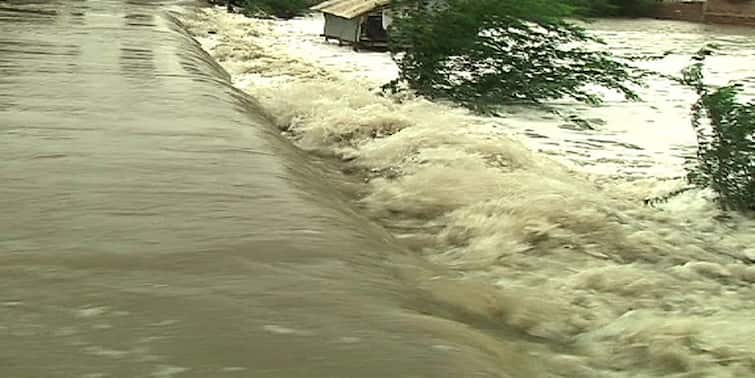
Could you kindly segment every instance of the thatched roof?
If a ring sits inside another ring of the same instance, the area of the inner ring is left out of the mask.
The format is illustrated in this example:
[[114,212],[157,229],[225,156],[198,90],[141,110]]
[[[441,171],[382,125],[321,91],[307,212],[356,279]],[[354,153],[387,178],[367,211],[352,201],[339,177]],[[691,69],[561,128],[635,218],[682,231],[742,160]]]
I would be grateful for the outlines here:
[[353,18],[389,4],[391,0],[328,0],[313,7],[310,9],[349,19]]

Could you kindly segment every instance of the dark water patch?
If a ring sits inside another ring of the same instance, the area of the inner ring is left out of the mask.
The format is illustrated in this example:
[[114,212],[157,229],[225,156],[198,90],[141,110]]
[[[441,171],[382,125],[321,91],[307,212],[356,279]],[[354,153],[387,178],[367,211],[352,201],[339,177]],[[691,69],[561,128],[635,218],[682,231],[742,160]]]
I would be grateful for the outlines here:
[[588,157],[593,156],[589,153],[585,152],[576,150],[568,149],[565,152],[571,155],[583,157]]
[[566,140],[566,142],[571,144],[575,146],[577,146],[591,150],[601,150],[605,148],[603,145],[579,140]]
[[637,145],[629,143],[616,141],[612,140],[599,139],[595,138],[588,138],[587,140],[594,142],[606,144],[610,144],[615,145],[629,149],[638,150],[643,150],[643,148]]
[[617,146],[622,147],[628,149],[641,151],[639,150],[644,150],[644,148],[635,144],[626,142],[621,142],[617,141],[613,143],[613,144]]
[[558,125],[559,128],[567,130],[576,131],[582,131],[585,129],[584,128],[580,126],[573,123],[564,123],[566,124],[562,124]]
[[[58,15],[58,12],[56,10],[46,9],[40,9],[21,7],[9,7],[0,5],[0,16],[4,13],[8,14],[12,14],[21,15],[29,17],[38,16],[51,16],[53,17]],[[21,4],[28,5],[27,1],[22,3],[18,3]],[[28,19],[23,21],[28,23]],[[40,4],[44,4],[43,2],[39,2]]]
[[153,14],[126,14],[124,17],[126,26],[133,27],[146,27],[150,28],[158,25],[154,22],[155,19]]
[[544,135],[533,132],[530,132],[528,131],[523,133],[528,137],[538,139],[548,139],[549,137]]

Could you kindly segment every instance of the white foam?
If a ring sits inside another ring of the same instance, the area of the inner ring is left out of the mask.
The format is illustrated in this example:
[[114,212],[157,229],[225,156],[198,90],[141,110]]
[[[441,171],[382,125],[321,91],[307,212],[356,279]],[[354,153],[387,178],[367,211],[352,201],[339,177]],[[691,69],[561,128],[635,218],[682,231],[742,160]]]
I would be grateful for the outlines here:
[[177,366],[164,365],[158,367],[150,376],[161,378],[169,378],[188,371],[191,369]]
[[109,310],[108,307],[102,306],[98,306],[94,307],[89,307],[80,309],[76,311],[76,316],[81,318],[85,318],[98,317],[105,314]]

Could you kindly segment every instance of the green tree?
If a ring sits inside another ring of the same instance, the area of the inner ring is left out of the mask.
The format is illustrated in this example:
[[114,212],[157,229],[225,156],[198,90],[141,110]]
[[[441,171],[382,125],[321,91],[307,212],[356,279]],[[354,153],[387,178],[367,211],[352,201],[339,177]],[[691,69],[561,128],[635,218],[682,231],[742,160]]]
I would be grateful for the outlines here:
[[631,99],[637,98],[631,86],[639,83],[642,75],[626,62],[619,61],[604,49],[592,49],[585,46],[601,42],[563,19],[573,14],[574,8],[558,0],[444,0],[441,6],[428,6],[426,2],[414,0],[398,0],[393,4],[398,14],[389,32],[391,53],[400,70],[400,77],[387,85],[385,89],[394,90],[407,86],[418,94],[431,98],[449,100],[478,111],[487,111],[506,103],[540,103],[547,100],[569,97],[596,105],[601,99],[585,87],[591,84],[618,90]]
[[698,146],[696,163],[688,167],[688,178],[691,183],[704,187],[710,187],[718,196],[719,203],[724,210],[755,210],[755,103],[751,102],[743,103],[738,101],[738,96],[741,90],[739,85],[732,84],[715,89],[711,89],[703,83],[703,61],[712,51],[703,48],[695,57],[696,62],[683,71],[683,82],[694,88],[700,98],[692,105],[692,125],[696,131]]
[[573,6],[577,15],[587,17],[610,17],[615,16],[620,12],[615,0],[567,0],[568,4]]
[[243,1],[238,1],[243,8],[245,13],[249,16],[254,16],[262,14],[275,16],[276,17],[287,19],[302,15],[307,12],[309,7],[313,4],[313,0],[241,0]]
[[569,4],[575,7],[577,15],[588,17],[646,17],[651,15],[659,2],[655,0],[567,0]]

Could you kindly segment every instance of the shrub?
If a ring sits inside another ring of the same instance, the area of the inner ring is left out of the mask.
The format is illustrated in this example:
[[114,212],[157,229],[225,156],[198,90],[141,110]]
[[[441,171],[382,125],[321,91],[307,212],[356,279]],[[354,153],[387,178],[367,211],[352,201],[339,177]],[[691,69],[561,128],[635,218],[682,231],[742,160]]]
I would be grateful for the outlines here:
[[306,13],[312,4],[312,0],[247,0],[243,2],[244,12],[249,16],[259,15],[260,13],[286,19],[292,18]]
[[755,210],[755,103],[751,102],[743,103],[738,101],[740,86],[735,83],[713,90],[704,84],[702,69],[705,56],[711,51],[703,48],[695,57],[696,62],[683,71],[683,81],[694,88],[699,97],[692,107],[692,125],[696,131],[698,146],[696,163],[688,167],[688,180],[697,186],[710,187],[717,195],[720,206],[725,210]]
[[658,1],[654,0],[567,0],[568,3],[576,8],[578,15],[589,17],[646,17],[651,15],[658,5]]

